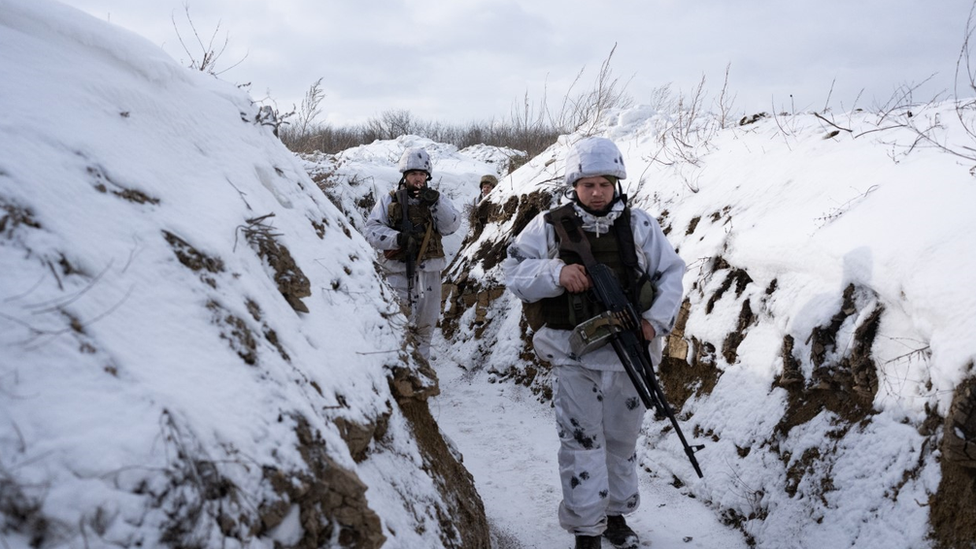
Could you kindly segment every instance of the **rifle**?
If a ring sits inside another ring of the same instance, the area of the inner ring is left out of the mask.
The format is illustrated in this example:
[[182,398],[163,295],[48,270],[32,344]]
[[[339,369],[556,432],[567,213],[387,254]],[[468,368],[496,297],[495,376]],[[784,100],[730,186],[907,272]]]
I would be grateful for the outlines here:
[[704,449],[704,445],[689,445],[655,375],[646,342],[641,329],[641,318],[630,299],[628,299],[610,267],[596,261],[574,212],[567,210],[555,210],[547,215],[566,250],[573,252],[579,255],[593,283],[592,291],[605,307],[612,320],[607,325],[610,332],[609,340],[646,408],[653,408],[660,414],[668,417],[684,448],[686,454],[699,478],[704,477],[694,452]]
[[407,247],[403,251],[406,267],[408,312],[413,310],[415,266],[417,257],[417,244],[416,240],[413,236],[414,227],[408,215],[408,190],[404,188],[397,191],[397,199],[401,205],[402,217],[400,230]]

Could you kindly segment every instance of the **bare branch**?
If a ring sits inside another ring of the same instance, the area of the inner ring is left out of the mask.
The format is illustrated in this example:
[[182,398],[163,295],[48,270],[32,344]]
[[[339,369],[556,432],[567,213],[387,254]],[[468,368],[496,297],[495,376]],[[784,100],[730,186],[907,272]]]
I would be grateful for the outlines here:
[[833,122],[827,119],[819,113],[814,112],[815,117],[821,120],[839,130],[848,132],[853,134],[853,130],[839,126]]
[[214,76],[218,76],[238,66],[247,58],[247,54],[228,68],[221,70],[217,70],[217,62],[226,50],[229,44],[229,34],[224,36],[224,41],[218,50],[215,45],[220,29],[221,22],[218,21],[209,39],[205,44],[190,14],[189,2],[183,2],[184,13],[199,52],[199,61],[185,41],[176,21],[175,14],[170,16],[180,44],[189,59],[189,67],[194,70],[205,72]]

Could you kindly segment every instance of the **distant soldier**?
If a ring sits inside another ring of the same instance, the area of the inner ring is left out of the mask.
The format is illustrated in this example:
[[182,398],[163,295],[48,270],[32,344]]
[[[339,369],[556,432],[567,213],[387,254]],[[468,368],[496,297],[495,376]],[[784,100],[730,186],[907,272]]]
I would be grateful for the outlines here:
[[496,176],[491,174],[487,174],[482,176],[479,183],[481,192],[473,201],[473,206],[477,207],[482,200],[486,197],[497,184],[498,180]]
[[482,176],[479,182],[481,192],[470,203],[465,206],[465,217],[475,234],[479,234],[487,223],[489,215],[489,210],[481,206],[482,202],[497,184],[498,180],[496,176],[491,174],[487,174]]
[[461,224],[460,216],[452,203],[426,184],[431,180],[432,168],[429,155],[422,147],[406,148],[397,165],[402,176],[396,189],[380,199],[371,212],[366,222],[365,237],[372,246],[383,253],[380,263],[385,269],[388,281],[407,310],[411,322],[417,331],[419,352],[426,359],[430,359],[430,340],[439,315],[441,303],[441,272],[447,266],[441,237],[452,234]]

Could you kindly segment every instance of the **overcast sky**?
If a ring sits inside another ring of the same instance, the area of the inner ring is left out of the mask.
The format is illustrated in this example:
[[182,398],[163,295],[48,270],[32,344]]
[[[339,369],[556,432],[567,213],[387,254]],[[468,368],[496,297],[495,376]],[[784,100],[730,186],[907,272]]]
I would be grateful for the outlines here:
[[[272,99],[283,112],[300,103],[311,84],[321,77],[325,95],[321,120],[337,124],[358,123],[390,110],[407,110],[419,120],[461,124],[474,121],[508,121],[527,96],[535,111],[544,98],[556,110],[579,72],[585,70],[573,92],[590,90],[600,67],[617,44],[610,67],[636,103],[652,103],[654,92],[669,83],[673,92],[689,96],[703,76],[710,104],[722,89],[726,66],[730,67],[728,91],[735,96],[734,110],[742,113],[775,110],[820,110],[829,101],[834,111],[885,104],[900,87],[929,81],[916,92],[915,100],[929,100],[941,91],[953,95],[954,75],[974,0],[686,0],[608,0],[602,3],[564,0],[189,0],[189,14],[205,42],[219,25],[215,47],[229,41],[217,65],[223,79],[239,84],[249,82],[253,99]],[[183,0],[64,0],[68,4],[140,34],[186,65],[191,60],[180,44],[173,20],[196,59],[203,57],[187,23]]]

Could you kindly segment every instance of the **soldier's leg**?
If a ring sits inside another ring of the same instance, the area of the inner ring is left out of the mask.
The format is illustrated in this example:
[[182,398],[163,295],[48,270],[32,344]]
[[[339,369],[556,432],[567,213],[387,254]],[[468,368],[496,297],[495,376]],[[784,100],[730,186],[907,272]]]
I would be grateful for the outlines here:
[[580,366],[559,365],[555,368],[556,376],[554,398],[554,403],[560,447],[558,454],[559,467],[563,498],[559,508],[559,518],[561,526],[573,534],[600,535],[606,527],[606,510],[608,491],[605,439],[603,433],[603,392],[601,388],[602,372],[586,369]]
[[604,431],[606,438],[609,493],[607,508],[607,513],[611,515],[621,515],[633,512],[639,506],[640,501],[636,453],[636,443],[642,425],[645,409],[636,390],[625,372],[612,372],[605,389],[608,396],[604,401]]
[[441,302],[441,271],[418,271],[417,287],[418,293],[412,317],[412,321],[417,331],[419,353],[426,358],[430,359],[430,344],[433,331],[436,326],[440,312]]

